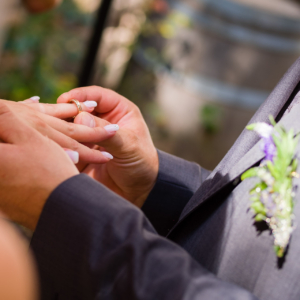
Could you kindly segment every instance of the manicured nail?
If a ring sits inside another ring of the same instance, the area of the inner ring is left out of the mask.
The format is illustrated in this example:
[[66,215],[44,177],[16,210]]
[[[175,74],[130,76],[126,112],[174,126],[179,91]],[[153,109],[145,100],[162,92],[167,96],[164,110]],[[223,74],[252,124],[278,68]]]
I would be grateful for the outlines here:
[[103,151],[100,152],[104,155],[102,156],[105,156],[106,158],[113,159],[113,157],[110,153]]
[[97,106],[97,102],[95,101],[86,101],[83,103],[86,107],[91,108],[93,108]]
[[35,102],[39,102],[40,98],[39,96],[34,96],[30,98],[31,100]]
[[119,130],[119,126],[116,124],[111,124],[104,127],[104,129],[109,133],[113,133]]
[[79,162],[79,153],[75,151],[69,150],[65,150],[65,151],[75,165],[76,164]]

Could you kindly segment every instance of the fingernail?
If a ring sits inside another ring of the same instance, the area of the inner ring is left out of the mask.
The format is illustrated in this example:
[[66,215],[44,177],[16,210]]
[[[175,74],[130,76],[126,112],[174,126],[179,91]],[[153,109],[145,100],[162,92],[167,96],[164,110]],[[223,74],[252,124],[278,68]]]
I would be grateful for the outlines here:
[[31,100],[35,102],[39,102],[40,98],[39,96],[34,96],[30,98]]
[[91,108],[93,108],[97,106],[97,102],[95,101],[86,101],[83,103],[86,107]]
[[79,162],[79,153],[75,151],[69,150],[65,150],[65,151],[75,165],[76,164]]
[[103,128],[109,133],[113,133],[119,130],[119,126],[116,124],[109,124],[111,125],[107,125]]
[[102,156],[105,156],[106,158],[113,159],[113,157],[110,153],[103,151],[100,152],[104,155]]

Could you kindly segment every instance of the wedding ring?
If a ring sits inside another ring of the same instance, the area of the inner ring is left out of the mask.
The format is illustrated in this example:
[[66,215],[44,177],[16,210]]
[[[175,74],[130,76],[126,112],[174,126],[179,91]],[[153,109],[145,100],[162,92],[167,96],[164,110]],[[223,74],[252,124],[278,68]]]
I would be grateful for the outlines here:
[[81,112],[83,111],[81,105],[79,101],[75,99],[72,99],[67,102],[72,103],[74,103],[76,106],[78,110],[78,114],[77,115],[72,118],[74,118]]

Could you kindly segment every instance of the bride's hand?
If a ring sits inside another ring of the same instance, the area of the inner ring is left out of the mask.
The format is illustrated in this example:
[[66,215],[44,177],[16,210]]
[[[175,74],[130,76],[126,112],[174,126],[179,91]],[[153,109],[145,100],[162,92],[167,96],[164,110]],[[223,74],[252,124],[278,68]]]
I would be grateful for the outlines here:
[[78,171],[66,154],[55,142],[44,136],[28,125],[23,115],[21,115],[10,105],[3,101],[0,101],[0,138],[4,143],[0,143],[0,189],[1,193],[0,206],[0,210],[12,220],[32,230],[34,230],[46,201],[54,189],[64,181],[78,174]]
[[105,165],[93,164],[86,165],[84,172],[93,178],[102,183],[115,192],[139,207],[141,207],[154,185],[158,174],[158,157],[157,152],[153,144],[148,128],[137,106],[127,99],[112,91],[96,86],[73,89],[69,92],[62,95],[58,98],[58,103],[66,103],[73,98],[83,102],[87,100],[93,100],[98,103],[93,112],[93,116],[86,113],[82,113],[75,118],[74,122],[78,124],[88,124],[93,118],[97,126],[95,128],[111,124],[118,124],[120,129],[114,137],[97,142],[101,150],[105,150],[113,155],[114,159],[110,161]]
[[[57,143],[62,147],[78,152],[81,161],[92,163],[107,163],[110,159],[108,154],[91,148],[88,143],[90,143],[111,138],[116,132],[109,130],[107,130],[103,127],[92,128],[85,126],[72,123],[66,121],[63,119],[68,119],[78,114],[77,107],[73,104],[48,104],[36,103],[30,99],[22,102],[16,102],[1,100],[0,101],[12,110],[17,115],[25,121],[30,127],[34,128]],[[80,104],[85,112],[92,112],[96,103],[91,101]],[[87,145],[83,145],[82,143],[87,143]]]

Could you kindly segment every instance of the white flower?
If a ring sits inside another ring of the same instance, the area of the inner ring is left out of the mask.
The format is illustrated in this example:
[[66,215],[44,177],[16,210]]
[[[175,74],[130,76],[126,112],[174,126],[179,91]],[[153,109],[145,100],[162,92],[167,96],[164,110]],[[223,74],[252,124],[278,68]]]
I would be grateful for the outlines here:
[[259,134],[262,138],[270,138],[273,131],[273,126],[267,124],[262,122],[258,122],[258,123],[253,124],[253,130]]

